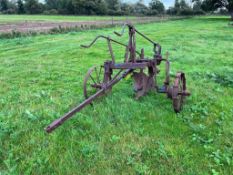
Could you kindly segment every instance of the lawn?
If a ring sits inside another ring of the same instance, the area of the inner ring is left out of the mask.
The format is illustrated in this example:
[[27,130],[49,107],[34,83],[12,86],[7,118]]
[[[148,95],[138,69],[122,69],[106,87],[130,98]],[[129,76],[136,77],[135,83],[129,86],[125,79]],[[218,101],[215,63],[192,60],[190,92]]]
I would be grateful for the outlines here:
[[[89,21],[94,21],[99,20],[97,21],[104,20],[112,20],[112,17],[110,16],[70,16],[52,15],[0,15],[0,24],[11,23],[23,22],[28,21],[32,21],[51,22],[70,22]],[[114,20],[118,20],[133,19],[137,17],[135,17],[117,16],[113,17]]]
[[[89,67],[101,64],[109,58],[106,41],[100,41],[91,49],[80,49],[79,44],[86,44],[99,34],[112,35],[113,30],[120,30],[120,28],[111,28],[51,35],[41,35],[30,37],[0,40],[0,170],[0,174],[158,174],[215,174],[231,174],[233,170],[233,44],[233,28],[228,25],[229,20],[225,17],[196,17],[196,18],[141,25],[136,26],[139,30],[162,45],[164,53],[169,50],[173,76],[176,71],[183,70],[187,77],[187,85],[192,94],[187,100],[183,111],[179,114],[174,114],[171,101],[162,94],[150,93],[138,101],[134,99],[131,79],[122,81],[112,89],[112,93],[95,101],[93,108],[89,106],[50,135],[44,132],[45,127],[84,99],[82,89],[83,78]],[[139,37],[137,47],[144,46],[146,55],[151,55],[152,51],[150,45]],[[114,47],[118,62],[123,61],[123,52],[119,46]],[[121,41],[127,41],[126,35]]]

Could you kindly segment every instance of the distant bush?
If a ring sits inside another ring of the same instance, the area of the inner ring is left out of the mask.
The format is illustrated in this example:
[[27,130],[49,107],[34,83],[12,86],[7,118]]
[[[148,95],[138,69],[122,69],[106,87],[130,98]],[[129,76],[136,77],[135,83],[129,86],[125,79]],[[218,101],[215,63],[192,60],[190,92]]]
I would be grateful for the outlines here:
[[202,10],[197,10],[192,12],[194,13],[192,14],[197,15],[205,15],[206,13]]
[[111,10],[107,10],[109,11],[107,12],[109,15],[116,16],[122,16],[123,15],[122,11],[118,10],[120,11]]
[[177,13],[176,9],[172,7],[168,8],[170,9],[167,9],[166,13],[169,15],[176,15]]
[[184,8],[186,9],[181,9],[179,12],[179,14],[184,16],[193,15],[193,10],[190,8]]
[[4,14],[14,14],[18,12],[14,9],[10,9],[12,8],[8,9],[2,12]]
[[219,14],[224,15],[228,15],[229,13],[227,9],[222,9],[224,8],[220,9]]
[[59,12],[55,9],[50,9],[52,10],[46,10],[42,13],[45,15],[57,15],[58,13]]
[[147,14],[148,16],[152,16],[160,14],[159,13],[157,10],[153,9],[154,10],[149,10]]

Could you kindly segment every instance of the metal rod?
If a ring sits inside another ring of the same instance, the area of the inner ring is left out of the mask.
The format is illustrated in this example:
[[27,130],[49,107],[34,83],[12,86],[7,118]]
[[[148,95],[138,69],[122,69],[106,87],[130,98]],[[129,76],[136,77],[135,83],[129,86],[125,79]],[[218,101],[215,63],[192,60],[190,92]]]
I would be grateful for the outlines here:
[[53,131],[58,127],[64,123],[64,122],[70,118],[75,114],[80,111],[86,106],[92,103],[92,101],[104,93],[104,91],[106,90],[102,89],[95,94],[87,99],[78,106],[66,114],[62,117],[58,119],[53,122],[45,129],[47,133],[51,133]]
[[56,120],[49,125],[45,130],[47,133],[51,133],[53,131],[61,125],[67,120],[69,119],[78,112],[80,111],[86,106],[92,103],[95,99],[104,94],[107,89],[109,89],[117,83],[122,79],[126,77],[131,71],[132,70],[127,70],[119,77],[109,82],[105,87],[100,90],[95,94],[90,97],[84,101],[78,106],[73,109],[62,117]]

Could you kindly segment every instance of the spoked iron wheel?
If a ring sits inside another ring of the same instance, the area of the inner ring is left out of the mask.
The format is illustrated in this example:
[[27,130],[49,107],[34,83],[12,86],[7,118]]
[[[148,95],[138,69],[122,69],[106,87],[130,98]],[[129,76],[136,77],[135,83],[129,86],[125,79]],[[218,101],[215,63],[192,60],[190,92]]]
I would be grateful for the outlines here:
[[98,90],[102,89],[103,85],[104,73],[104,67],[102,66],[93,66],[93,67],[89,69],[85,77],[84,82],[84,96],[86,99],[95,94]]
[[191,95],[187,92],[186,91],[186,83],[185,74],[183,73],[177,73],[174,84],[172,89],[172,93],[173,107],[175,112],[178,113],[182,110],[183,102],[184,104],[185,97]]

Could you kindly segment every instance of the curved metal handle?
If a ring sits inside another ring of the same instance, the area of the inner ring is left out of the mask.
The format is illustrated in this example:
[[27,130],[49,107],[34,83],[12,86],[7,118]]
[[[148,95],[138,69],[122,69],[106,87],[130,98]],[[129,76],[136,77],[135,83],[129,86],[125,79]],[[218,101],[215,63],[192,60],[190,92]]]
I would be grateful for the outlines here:
[[125,34],[125,29],[126,27],[130,27],[131,25],[129,23],[125,23],[122,27],[122,29],[120,33],[119,33],[115,31],[114,30],[114,34],[115,34],[120,37],[123,36],[124,32]]
[[154,43],[154,52],[159,55],[161,54],[161,50],[162,50],[161,46],[157,43]]
[[[122,43],[112,39],[110,37],[102,36],[104,35],[100,35],[98,36],[88,45],[80,45],[80,47],[85,48],[89,48],[93,45],[95,44],[98,39],[103,38],[109,41],[111,41],[122,46],[127,48],[128,46]],[[140,52],[136,51],[137,54],[140,55]]]
[[94,43],[95,45],[95,43],[98,39],[103,38],[107,39],[108,38],[102,35],[97,36],[89,45],[79,45],[84,48],[90,48]]

